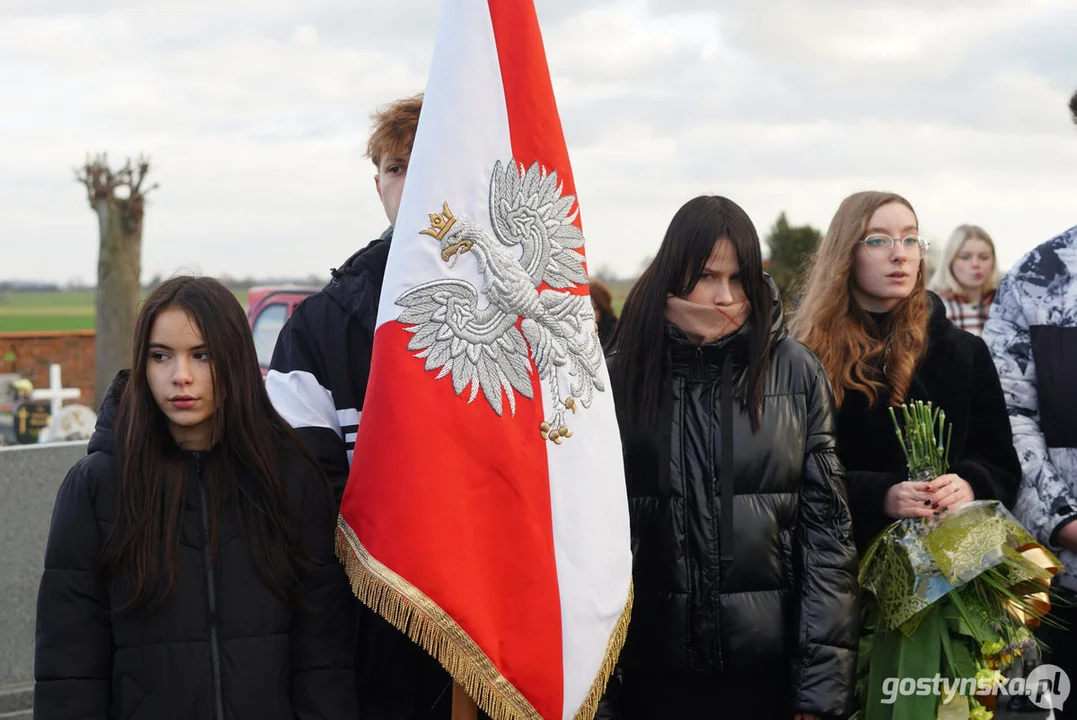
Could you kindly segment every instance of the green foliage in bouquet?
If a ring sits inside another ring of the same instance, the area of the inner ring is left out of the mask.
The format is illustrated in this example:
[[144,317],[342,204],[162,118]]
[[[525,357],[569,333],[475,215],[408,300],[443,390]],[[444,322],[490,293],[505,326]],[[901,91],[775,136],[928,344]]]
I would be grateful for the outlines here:
[[[939,519],[907,518],[896,521],[878,535],[862,556],[859,578],[863,591],[864,627],[858,666],[859,720],[988,720],[992,714],[972,696],[986,692],[1001,679],[997,672],[1031,648],[1035,642],[1026,623],[1044,614],[1043,594],[1059,565],[1057,559],[1034,541],[998,501],[976,501]],[[900,409],[903,427],[891,408],[896,434],[906,455],[909,478],[927,482],[948,471],[951,428],[942,411],[920,401]],[[957,691],[948,698],[934,694],[902,695],[886,691],[887,678],[933,679],[940,675]]]
[[898,422],[894,407],[889,408],[897,437],[905,453],[909,477],[918,480],[925,478],[927,482],[945,473],[949,468],[949,456],[952,433],[952,425],[947,424],[945,411],[940,408],[935,409],[930,402],[915,401],[910,405],[901,405],[904,422],[904,432]]

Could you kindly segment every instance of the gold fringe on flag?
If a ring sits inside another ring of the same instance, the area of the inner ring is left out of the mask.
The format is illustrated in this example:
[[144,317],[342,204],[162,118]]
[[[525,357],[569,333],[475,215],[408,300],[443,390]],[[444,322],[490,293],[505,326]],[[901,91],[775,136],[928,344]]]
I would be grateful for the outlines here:
[[630,581],[624,610],[613,630],[608,642],[605,657],[589,693],[576,715],[574,720],[593,720],[597,712],[599,703],[604,694],[609,680],[612,675],[626,639],[634,598],[634,591],[632,582]]
[[[336,542],[336,554],[344,566],[356,597],[433,656],[492,720],[544,720],[537,711],[501,673],[470,636],[442,609],[424,594],[368,553],[343,517],[339,515]],[[632,607],[633,593],[630,585],[626,606],[611,634],[604,659],[590,691],[574,720],[592,720],[625,641]]]

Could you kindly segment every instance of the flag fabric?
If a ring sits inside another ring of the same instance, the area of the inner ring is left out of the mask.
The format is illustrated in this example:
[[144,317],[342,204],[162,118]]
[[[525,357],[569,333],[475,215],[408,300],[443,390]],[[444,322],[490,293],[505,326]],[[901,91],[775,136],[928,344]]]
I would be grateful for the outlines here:
[[592,719],[626,635],[631,606],[631,551],[622,455],[610,385],[588,293],[582,228],[572,175],[533,0],[446,0],[381,293],[369,382],[338,526],[338,550],[358,597],[433,655],[491,718]]

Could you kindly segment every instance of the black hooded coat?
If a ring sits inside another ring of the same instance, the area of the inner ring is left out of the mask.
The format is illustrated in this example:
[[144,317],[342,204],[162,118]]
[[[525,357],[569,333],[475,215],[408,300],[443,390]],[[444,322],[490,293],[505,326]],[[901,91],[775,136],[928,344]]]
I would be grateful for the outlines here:
[[109,387],[86,456],[73,466],[57,493],[38,598],[36,629],[34,717],[40,720],[79,718],[99,720],[268,720],[356,719],[354,671],[355,602],[343,570],[334,553],[333,498],[325,481],[298,456],[282,456],[280,465],[299,541],[318,566],[297,571],[302,588],[298,607],[285,602],[261,580],[235,515],[226,505],[217,512],[218,544],[215,553],[211,547],[202,469],[215,461],[214,451],[187,453],[175,592],[162,606],[148,611],[115,612],[127,599],[123,577],[105,588],[98,573],[102,545],[117,515],[119,500],[118,448],[114,447],[112,430],[125,377],[122,373]]

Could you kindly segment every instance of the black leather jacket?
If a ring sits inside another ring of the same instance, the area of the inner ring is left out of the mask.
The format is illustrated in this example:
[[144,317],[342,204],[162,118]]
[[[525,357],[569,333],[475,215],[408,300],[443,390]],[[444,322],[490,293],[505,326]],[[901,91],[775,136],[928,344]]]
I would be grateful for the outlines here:
[[[694,345],[674,326],[667,328],[665,385],[657,430],[620,419],[632,526],[635,602],[628,638],[607,701],[617,694],[616,684],[655,674],[767,674],[778,684],[786,677],[794,710],[821,716],[845,716],[853,705],[858,636],[857,559],[840,463],[835,452],[833,401],[826,374],[814,354],[786,334],[779,301],[773,314],[771,355],[759,432],[753,433],[748,411],[743,406],[747,337],[744,331],[707,346]],[[615,357],[610,360],[613,383],[622,382]],[[599,717],[617,717],[606,701]]]

